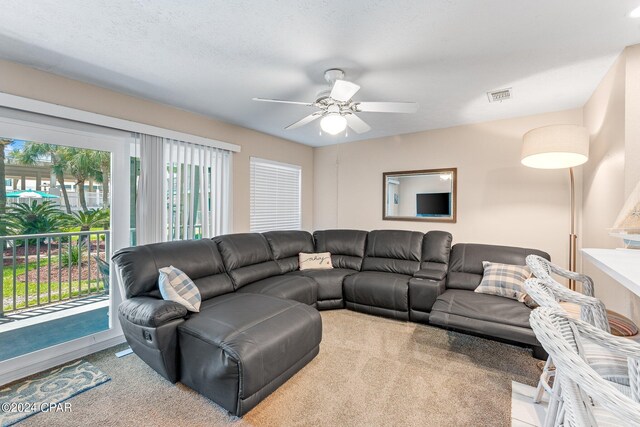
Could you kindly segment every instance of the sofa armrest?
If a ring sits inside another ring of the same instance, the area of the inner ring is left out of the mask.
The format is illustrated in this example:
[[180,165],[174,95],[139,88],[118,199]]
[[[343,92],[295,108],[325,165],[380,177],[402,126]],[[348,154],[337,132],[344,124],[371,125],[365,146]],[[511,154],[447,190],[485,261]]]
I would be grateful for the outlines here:
[[444,293],[446,289],[445,284],[445,279],[437,280],[418,278],[415,277],[409,280],[409,298],[411,309],[426,313],[430,313],[433,306],[439,296]]
[[119,311],[122,317],[132,323],[140,326],[156,328],[176,319],[183,318],[187,315],[187,308],[176,302],[148,297],[135,297],[126,300],[120,304]]
[[415,278],[428,279],[438,281],[444,280],[447,273],[446,269],[424,268],[417,271],[414,275]]

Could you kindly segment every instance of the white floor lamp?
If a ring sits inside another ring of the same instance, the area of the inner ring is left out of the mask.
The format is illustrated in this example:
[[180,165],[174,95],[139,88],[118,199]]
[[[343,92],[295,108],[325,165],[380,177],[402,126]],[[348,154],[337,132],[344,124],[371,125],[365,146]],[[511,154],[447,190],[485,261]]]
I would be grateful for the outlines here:
[[[526,133],[523,137],[521,160],[522,164],[529,167],[544,169],[559,169],[568,168],[570,176],[570,225],[569,248],[569,271],[576,271],[577,246],[577,237],[575,229],[576,217],[576,211],[573,167],[583,164],[588,160],[589,148],[589,133],[587,129],[581,126],[573,125],[552,125],[534,129]],[[575,281],[570,281],[569,288],[575,291]]]

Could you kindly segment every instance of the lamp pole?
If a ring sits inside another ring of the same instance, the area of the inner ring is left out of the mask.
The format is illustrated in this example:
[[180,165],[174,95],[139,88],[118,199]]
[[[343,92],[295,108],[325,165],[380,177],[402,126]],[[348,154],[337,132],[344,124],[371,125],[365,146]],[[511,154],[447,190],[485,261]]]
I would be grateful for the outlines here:
[[[569,270],[575,273],[577,266],[577,235],[575,234],[576,212],[575,194],[574,173],[573,167],[569,167],[570,181],[570,197],[571,215],[570,224],[569,257]],[[574,280],[569,280],[569,289],[576,291],[576,284]]]

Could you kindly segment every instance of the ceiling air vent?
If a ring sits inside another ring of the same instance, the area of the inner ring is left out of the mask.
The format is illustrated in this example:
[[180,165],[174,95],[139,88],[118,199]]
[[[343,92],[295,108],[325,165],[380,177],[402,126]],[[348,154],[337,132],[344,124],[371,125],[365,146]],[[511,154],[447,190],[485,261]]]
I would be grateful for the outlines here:
[[511,88],[505,88],[507,89],[502,89],[489,92],[487,92],[488,99],[490,103],[499,102],[501,102],[505,100],[511,99],[512,94],[511,93]]

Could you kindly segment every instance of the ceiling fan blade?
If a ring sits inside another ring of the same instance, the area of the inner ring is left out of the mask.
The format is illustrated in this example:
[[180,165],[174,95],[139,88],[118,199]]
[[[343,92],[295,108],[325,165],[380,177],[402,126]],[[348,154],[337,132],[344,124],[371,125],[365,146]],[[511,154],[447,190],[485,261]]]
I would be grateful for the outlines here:
[[418,104],[414,102],[358,102],[356,106],[357,111],[366,112],[400,113],[413,113],[417,112],[418,108]]
[[278,103],[291,104],[308,106],[312,106],[315,104],[306,102],[293,101],[274,99],[256,98],[252,98],[252,100],[257,101],[265,102]]
[[360,86],[354,83],[343,80],[336,80],[330,94],[330,97],[341,102],[345,102],[351,99],[359,90]]
[[367,123],[360,118],[354,114],[346,114],[345,117],[347,121],[348,126],[354,130],[355,132],[360,134],[369,131],[371,128]]
[[313,121],[322,116],[322,112],[316,112],[306,116],[298,121],[286,127],[285,130],[290,130],[298,128],[307,124]]

